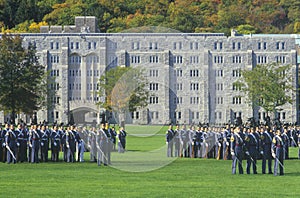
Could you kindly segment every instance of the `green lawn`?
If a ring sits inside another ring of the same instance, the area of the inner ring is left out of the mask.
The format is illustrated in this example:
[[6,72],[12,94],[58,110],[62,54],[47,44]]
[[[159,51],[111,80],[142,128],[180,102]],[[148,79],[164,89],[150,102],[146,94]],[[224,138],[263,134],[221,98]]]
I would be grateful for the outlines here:
[[[145,137],[136,129],[133,135],[129,131],[137,127],[130,126],[126,128],[129,133],[127,140],[128,152],[123,154],[115,153],[112,154],[112,167],[99,167],[94,163],[88,162],[90,153],[86,153],[85,158],[87,162],[81,163],[48,163],[30,164],[26,163],[20,164],[0,164],[0,196],[3,197],[176,197],[293,197],[299,197],[300,193],[299,187],[300,181],[300,160],[296,159],[285,161],[285,175],[276,177],[272,175],[261,175],[261,161],[258,161],[258,175],[231,175],[231,161],[207,159],[166,158],[164,134],[165,127],[153,135]],[[142,126],[144,135],[148,129],[149,132],[156,127]],[[295,148],[289,152],[292,157],[296,157],[298,150]]]

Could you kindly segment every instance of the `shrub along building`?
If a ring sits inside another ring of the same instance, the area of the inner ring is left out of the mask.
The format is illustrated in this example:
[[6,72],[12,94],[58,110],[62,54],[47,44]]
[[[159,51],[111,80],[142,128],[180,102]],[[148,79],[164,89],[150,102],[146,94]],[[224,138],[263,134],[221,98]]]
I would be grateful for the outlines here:
[[[38,55],[42,64],[47,66],[51,76],[55,76],[55,82],[50,87],[56,90],[56,94],[51,97],[52,107],[37,112],[38,121],[59,122],[68,123],[72,118],[77,123],[99,123],[104,110],[96,106],[97,101],[104,99],[99,98],[95,92],[99,89],[97,82],[101,75],[108,69],[119,66],[134,67],[140,66],[145,69],[145,74],[149,83],[149,99],[148,106],[135,112],[128,112],[126,122],[137,124],[165,124],[170,122],[182,124],[191,124],[206,123],[223,124],[233,120],[237,117],[241,117],[244,121],[251,117],[262,122],[266,114],[263,109],[255,108],[247,102],[245,96],[233,84],[241,75],[241,70],[251,69],[257,65],[278,62],[292,65],[293,78],[291,82],[294,86],[298,87],[298,64],[300,60],[297,56],[297,52],[300,40],[298,35],[276,35],[262,34],[240,35],[233,31],[231,36],[227,37],[222,33],[100,33],[97,28],[97,19],[93,17],[76,17],[74,26],[61,26],[41,27],[41,32],[37,34],[22,34],[25,46],[33,42],[36,46]],[[298,121],[298,96],[295,94],[293,103],[284,105],[278,115],[282,121],[292,123]],[[114,116],[106,113],[107,117],[112,121]]]

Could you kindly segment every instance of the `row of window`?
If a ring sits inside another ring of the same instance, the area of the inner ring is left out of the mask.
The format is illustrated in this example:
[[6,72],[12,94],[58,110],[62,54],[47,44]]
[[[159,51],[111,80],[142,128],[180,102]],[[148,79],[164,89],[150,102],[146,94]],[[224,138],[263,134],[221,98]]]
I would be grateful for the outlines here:
[[[243,48],[242,47],[241,42],[232,42],[232,44],[231,49],[235,50],[239,50]],[[51,41],[50,44],[50,49],[52,50],[56,50],[60,49],[60,43]],[[262,49],[265,50],[269,47],[267,47],[268,43],[266,42],[258,42],[257,45],[257,49],[260,50]],[[71,41],[69,45],[70,49],[80,49],[80,42],[75,42]],[[97,42],[93,42],[91,41],[86,43],[87,45],[86,44],[87,49],[97,49]],[[135,42],[131,42],[131,49],[134,50],[138,50],[142,47],[141,46],[139,41]],[[159,48],[158,43],[159,42],[149,42],[148,49],[153,50],[153,49],[157,50]],[[197,42],[190,42],[189,45],[189,49],[192,50],[198,50],[199,48],[199,43]],[[216,50],[222,50],[223,48],[223,42],[214,42],[214,46],[213,49]],[[285,42],[276,42],[276,49],[279,50],[283,50],[287,47],[285,47]],[[181,50],[183,46],[182,42],[174,42],[173,44],[173,48],[174,50],[178,49]],[[117,48],[116,43],[113,43],[112,47]]]
[[[81,97],[79,96],[70,96],[69,99],[69,101],[80,101],[81,99]],[[86,100],[87,101],[95,101],[93,102],[99,101],[99,97],[93,96],[95,97],[89,96],[91,97],[87,97]]]
[[[81,90],[81,83],[70,83],[69,86],[69,90]],[[94,84],[92,83],[87,83],[87,90],[99,90],[99,84],[95,83]]]
[[[256,63],[259,64],[267,64],[269,61],[269,57],[265,56],[258,55],[257,57],[256,55]],[[224,57],[220,55],[213,57],[213,63],[220,64],[224,63]],[[231,63],[238,64],[243,62],[243,60],[241,56],[237,55],[238,56],[232,56],[231,59],[232,57]],[[275,56],[274,62],[275,60],[278,63],[286,63],[286,57],[284,56]]]
[[[100,71],[98,70],[86,70],[87,76],[88,77],[93,77],[91,76],[98,77],[100,76]],[[71,69],[69,71],[69,77],[80,77],[81,75],[81,70],[77,70]]]

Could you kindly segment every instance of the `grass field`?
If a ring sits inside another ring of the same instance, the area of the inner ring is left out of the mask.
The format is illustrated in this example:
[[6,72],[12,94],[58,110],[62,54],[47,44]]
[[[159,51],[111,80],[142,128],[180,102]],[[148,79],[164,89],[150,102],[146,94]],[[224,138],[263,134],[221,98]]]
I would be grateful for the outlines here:
[[[0,196],[3,197],[299,197],[300,193],[300,160],[296,159],[290,160],[285,160],[285,175],[276,177],[272,175],[261,175],[261,161],[258,161],[258,175],[231,175],[231,161],[207,159],[166,158],[164,134],[165,128],[153,127],[146,126],[139,128],[130,126],[126,128],[128,132],[133,131],[127,138],[127,145],[128,152],[123,154],[115,153],[112,154],[112,167],[99,167],[94,163],[89,162],[89,153],[84,154],[86,162],[82,163],[67,163],[61,162],[57,163],[47,162],[49,163],[30,164],[26,163],[20,164],[0,164]],[[298,150],[294,148],[290,150],[290,156],[296,158]]]

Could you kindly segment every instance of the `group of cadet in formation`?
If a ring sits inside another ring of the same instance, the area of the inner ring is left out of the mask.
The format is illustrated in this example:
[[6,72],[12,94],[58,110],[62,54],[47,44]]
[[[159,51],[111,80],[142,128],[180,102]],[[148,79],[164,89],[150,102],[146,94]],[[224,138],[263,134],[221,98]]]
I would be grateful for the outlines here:
[[[246,126],[242,125],[238,126],[233,126],[227,125],[224,127],[216,127],[200,126],[196,128],[192,125],[188,130],[185,125],[180,126],[178,124],[174,130],[171,124],[166,132],[167,157],[179,157],[202,158],[212,158],[228,160],[232,160],[232,174],[236,174],[237,166],[240,175],[244,173],[242,160],[246,160],[246,170],[247,174],[250,174],[251,165],[254,174],[257,174],[257,160],[262,159],[262,174],[284,175],[284,159],[289,159],[289,147],[299,147],[298,157],[300,160],[300,126],[293,126],[289,125],[281,126],[275,126],[262,125],[255,127]],[[272,170],[272,161],[274,158],[274,174]],[[268,173],[266,170],[268,164]]]
[[[54,162],[58,162],[60,158],[58,157],[61,151],[63,154],[63,160],[66,162],[84,162],[84,151],[90,151],[90,161],[95,162],[100,166],[102,164],[107,165],[111,163],[110,157],[112,151],[116,151],[116,147],[119,153],[124,153],[126,145],[126,133],[123,127],[120,128],[117,134],[115,127],[110,127],[108,123],[102,124],[98,129],[94,127],[89,129],[85,128],[77,127],[73,125],[66,126],[60,125],[54,125],[50,127],[44,124],[39,125],[33,124],[30,126],[23,124],[19,124],[16,126],[6,123],[3,128],[0,124],[0,140],[1,144],[0,149],[0,161],[9,163],[26,162],[35,163],[52,161]],[[47,157],[50,149],[51,156]],[[116,146],[117,143],[118,149]]]

